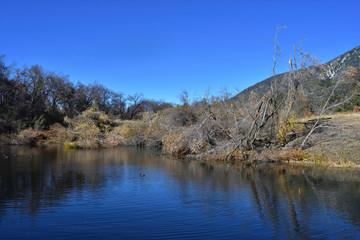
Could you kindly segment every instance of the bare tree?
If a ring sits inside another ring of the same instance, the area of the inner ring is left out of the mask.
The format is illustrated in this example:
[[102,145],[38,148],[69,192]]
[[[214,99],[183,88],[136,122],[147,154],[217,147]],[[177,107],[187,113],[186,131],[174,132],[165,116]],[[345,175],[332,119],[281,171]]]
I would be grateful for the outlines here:
[[[301,148],[304,149],[306,143],[311,135],[313,134],[316,129],[322,128],[329,127],[326,123],[322,123],[321,120],[323,115],[328,111],[336,107],[338,107],[348,102],[355,96],[359,94],[359,90],[358,87],[354,88],[352,92],[346,96],[343,100],[330,104],[331,99],[333,98],[339,86],[344,82],[353,80],[357,75],[358,74],[357,70],[353,67],[349,67],[347,71],[342,76],[338,77],[338,78],[333,86],[329,92],[329,93],[317,117],[315,122],[311,128],[309,132],[304,139],[301,144]],[[331,73],[331,67],[330,65],[329,70]]]
[[143,94],[136,93],[127,97],[127,102],[128,100],[129,104],[127,111],[127,114],[129,119],[134,119],[137,115],[137,114],[141,112],[141,103],[143,99]]

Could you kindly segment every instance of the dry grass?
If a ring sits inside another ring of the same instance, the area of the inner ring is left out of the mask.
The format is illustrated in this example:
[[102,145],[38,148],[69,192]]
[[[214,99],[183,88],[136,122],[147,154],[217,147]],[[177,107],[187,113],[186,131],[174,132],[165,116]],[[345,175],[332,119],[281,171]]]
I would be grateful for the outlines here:
[[[338,113],[325,115],[323,117],[331,118],[333,128],[328,128],[323,132],[319,134],[314,134],[310,139],[314,144],[311,148],[307,149],[311,156],[309,160],[318,163],[322,162],[325,163],[330,163],[333,165],[347,165],[351,164],[360,165],[360,113]],[[323,156],[323,160],[319,160],[319,156]]]
[[281,162],[286,161],[295,161],[297,162],[306,160],[308,156],[307,157],[307,152],[303,150],[299,147],[294,147],[296,148],[288,149],[282,149],[284,150],[276,149],[270,149],[262,152],[261,154],[264,159],[267,159],[271,161],[277,161]]
[[[340,113],[326,114],[322,115],[322,118],[331,118],[335,123],[340,124],[345,124],[353,126],[356,125],[356,126],[360,126],[360,113],[346,112],[342,112],[344,113]],[[312,116],[304,118],[300,118],[296,120],[299,122],[303,122],[317,118],[317,116],[313,115]]]
[[218,152],[214,154],[207,155],[204,159],[205,161],[216,162],[229,162],[233,163],[238,162],[243,162],[249,160],[253,159],[252,158],[253,153],[250,151],[246,151],[242,152],[239,150],[234,150],[236,151],[231,151],[226,153],[224,152]]
[[278,156],[278,160],[283,161],[302,161],[306,159],[307,157],[307,153],[298,147],[299,148],[296,148],[280,152]]

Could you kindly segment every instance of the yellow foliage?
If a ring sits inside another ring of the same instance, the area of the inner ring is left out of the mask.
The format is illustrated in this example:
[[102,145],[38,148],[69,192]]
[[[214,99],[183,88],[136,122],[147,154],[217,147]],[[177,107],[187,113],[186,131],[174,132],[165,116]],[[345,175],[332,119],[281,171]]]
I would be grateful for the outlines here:
[[73,149],[79,149],[80,147],[78,144],[70,142],[65,142],[64,145],[64,151],[67,151]]
[[88,123],[83,123],[77,124],[74,128],[74,130],[80,134],[80,138],[96,138],[101,132],[99,128],[93,123],[91,122],[86,122]]
[[90,118],[94,117],[95,109],[96,108],[90,108],[82,112],[82,115],[85,117]]
[[103,113],[103,114],[100,115],[100,122],[105,123],[109,121],[109,119],[107,115]]
[[115,128],[114,131],[122,137],[129,143],[127,144],[136,144],[134,145],[144,144],[144,136],[146,129],[145,124],[141,121],[127,121],[122,124],[122,125]]
[[296,123],[294,116],[291,116],[284,121],[284,123],[280,124],[278,130],[277,137],[281,143],[282,143],[286,144],[288,141],[287,137],[289,133],[293,132],[293,133],[297,132],[302,131],[303,127],[303,125],[299,124]]
[[67,117],[63,120],[67,123],[72,131],[68,131],[72,134],[68,134],[70,138],[65,141],[77,141],[77,144],[81,147],[90,148],[97,147],[103,144],[105,138],[106,140],[106,134],[110,132],[112,123],[108,116],[102,111],[98,111],[94,108],[91,108],[84,111],[79,115],[73,119],[70,119]]

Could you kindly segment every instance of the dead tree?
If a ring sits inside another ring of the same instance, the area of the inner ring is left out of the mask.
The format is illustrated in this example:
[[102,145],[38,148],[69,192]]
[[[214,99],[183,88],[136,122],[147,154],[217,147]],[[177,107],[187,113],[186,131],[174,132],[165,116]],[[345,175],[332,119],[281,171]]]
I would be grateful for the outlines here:
[[[304,139],[301,144],[301,148],[304,149],[305,145],[309,138],[314,132],[317,129],[327,127],[329,126],[322,123],[321,124],[321,120],[324,114],[331,109],[338,107],[350,101],[355,96],[359,94],[359,90],[357,86],[355,89],[349,94],[351,95],[346,96],[344,100],[330,104],[330,101],[333,97],[340,84],[353,79],[357,76],[357,71],[354,67],[349,67],[348,71],[337,79],[326,99],[317,118],[316,117],[316,121]],[[328,70],[331,71],[331,69]]]
[[[274,43],[275,50],[275,54],[273,66],[273,77],[270,90],[263,95],[256,105],[254,114],[249,113],[252,120],[251,126],[245,135],[241,136],[233,140],[237,143],[234,147],[233,152],[230,152],[229,156],[238,149],[245,150],[249,150],[254,149],[254,143],[259,139],[265,139],[275,145],[278,143],[277,134],[282,124],[286,124],[291,114],[296,101],[299,87],[304,80],[309,77],[307,69],[311,66],[317,65],[318,61],[302,50],[301,46],[299,47],[293,46],[294,54],[289,61],[289,72],[285,75],[286,77],[280,82],[275,72],[277,61],[277,56],[280,50],[277,41],[279,30],[286,27],[282,26],[279,26],[276,31]],[[278,91],[281,83],[287,83],[287,93],[286,97],[280,98]]]

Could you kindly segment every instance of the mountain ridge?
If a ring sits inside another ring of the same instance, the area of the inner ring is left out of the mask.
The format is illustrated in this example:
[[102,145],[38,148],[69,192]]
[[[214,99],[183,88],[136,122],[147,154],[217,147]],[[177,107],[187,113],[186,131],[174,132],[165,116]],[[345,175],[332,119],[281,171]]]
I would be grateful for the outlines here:
[[[335,79],[345,73],[345,71],[351,66],[360,69],[360,45],[348,51],[323,64],[316,66],[311,66],[305,69],[308,76],[303,80],[302,84],[306,85],[309,81],[324,78],[321,74],[324,75],[319,69],[328,69],[326,72],[326,77],[330,80]],[[242,103],[248,103],[251,93],[254,92],[259,95],[263,95],[269,90],[271,86],[271,82],[275,79],[279,84],[278,88],[281,92],[287,89],[287,85],[286,78],[289,76],[290,72],[288,71],[265,79],[245,89],[230,99],[234,101],[239,101]]]

